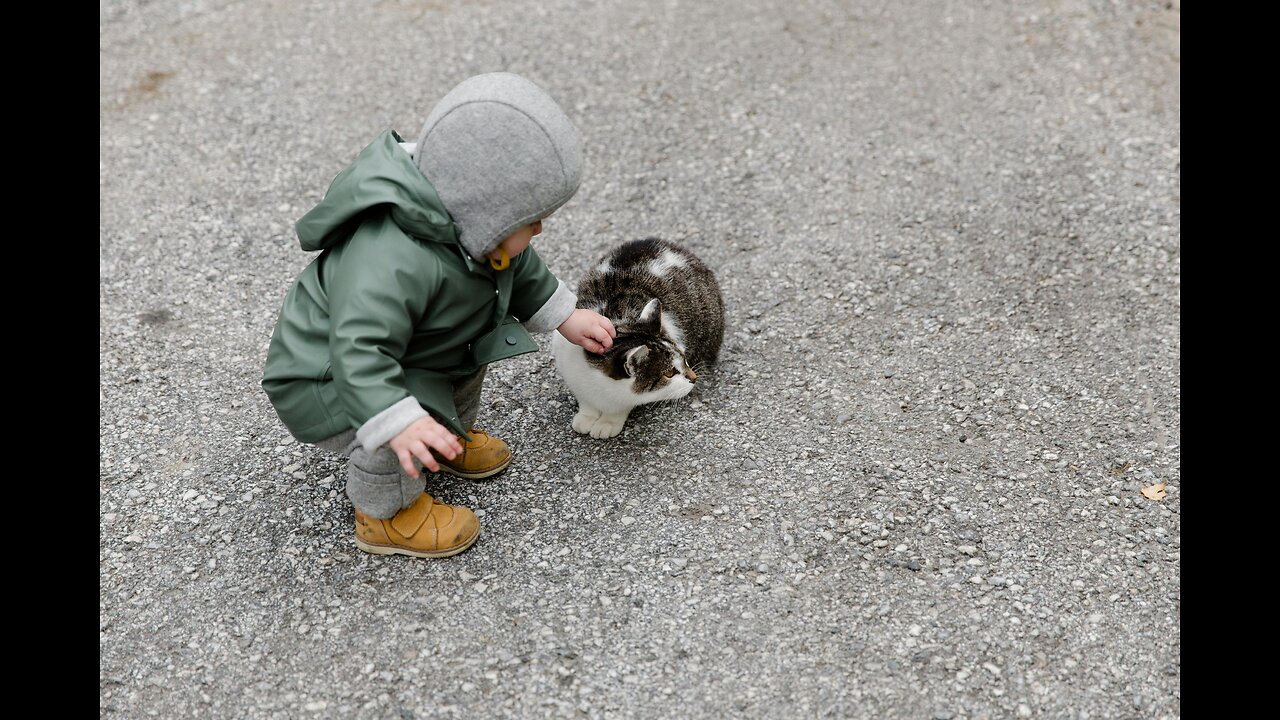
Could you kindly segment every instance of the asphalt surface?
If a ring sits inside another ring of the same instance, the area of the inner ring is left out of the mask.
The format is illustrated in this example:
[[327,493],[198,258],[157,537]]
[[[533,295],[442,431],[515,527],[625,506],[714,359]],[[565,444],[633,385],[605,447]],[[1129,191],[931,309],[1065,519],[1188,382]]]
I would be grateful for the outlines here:
[[[585,2],[102,2],[100,83],[100,713],[102,717],[1113,718],[1180,717],[1180,4],[1176,2]],[[491,482],[433,481],[434,493],[482,512],[483,536],[469,552],[443,562],[367,556],[354,548],[341,459],[290,439],[258,387],[267,342],[285,291],[308,261],[290,228],[361,148],[388,126],[413,139],[432,104],[463,77],[496,69],[526,74],[558,100],[583,133],[587,165],[582,191],[549,222],[536,247],[560,277],[573,284],[612,244],[653,234],[687,244],[717,271],[729,313],[723,360],[684,403],[638,411],[618,439],[594,441],[570,430],[574,406],[545,351],[493,366],[479,424],[514,445],[514,466]],[[1166,498],[1146,500],[1140,489],[1166,482]]]

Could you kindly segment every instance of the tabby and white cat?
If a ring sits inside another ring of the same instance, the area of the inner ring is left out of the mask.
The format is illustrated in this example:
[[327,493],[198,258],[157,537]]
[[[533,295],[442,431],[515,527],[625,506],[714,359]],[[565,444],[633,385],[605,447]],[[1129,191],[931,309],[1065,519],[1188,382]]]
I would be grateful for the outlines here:
[[660,239],[651,238],[624,243],[611,251],[578,285],[578,306],[599,312],[612,320],[618,333],[610,350],[601,356],[586,351],[553,332],[552,346],[557,368],[580,405],[572,424],[575,431],[600,439],[619,435],[631,410],[641,404],[682,398],[691,391],[699,373],[716,361],[724,335],[724,303],[712,271],[688,249]]

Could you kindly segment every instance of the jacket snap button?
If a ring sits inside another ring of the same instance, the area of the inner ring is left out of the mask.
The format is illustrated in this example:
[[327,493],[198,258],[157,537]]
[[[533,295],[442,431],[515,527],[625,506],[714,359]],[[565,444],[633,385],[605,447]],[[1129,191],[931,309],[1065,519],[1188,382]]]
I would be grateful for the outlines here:
[[517,342],[515,338],[512,336],[507,336],[506,339],[507,344],[512,345],[514,346]]

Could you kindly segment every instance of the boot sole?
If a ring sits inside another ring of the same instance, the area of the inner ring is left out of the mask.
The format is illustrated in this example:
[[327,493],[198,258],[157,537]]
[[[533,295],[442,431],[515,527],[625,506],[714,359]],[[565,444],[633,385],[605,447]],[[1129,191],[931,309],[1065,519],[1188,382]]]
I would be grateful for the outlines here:
[[475,542],[480,534],[478,529],[475,534],[461,545],[453,548],[437,551],[419,551],[397,546],[376,545],[365,542],[356,537],[355,543],[359,549],[367,553],[378,555],[392,555],[396,554],[420,558],[443,558],[456,555],[470,548]]
[[488,478],[498,474],[507,469],[513,460],[513,456],[508,456],[505,462],[493,468],[476,472],[467,472],[454,469],[440,462],[441,471],[465,479],[476,480]]

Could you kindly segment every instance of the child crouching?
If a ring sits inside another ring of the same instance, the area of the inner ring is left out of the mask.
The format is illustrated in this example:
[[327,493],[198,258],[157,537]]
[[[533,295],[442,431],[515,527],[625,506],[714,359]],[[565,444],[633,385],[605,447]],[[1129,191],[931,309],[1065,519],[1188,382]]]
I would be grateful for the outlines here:
[[355,508],[355,542],[366,553],[448,557],[471,547],[479,533],[479,521],[469,509],[437,502],[425,491],[425,478],[416,465],[472,479],[491,477],[509,466],[512,454],[505,442],[474,427],[487,364],[538,349],[529,333],[557,329],[568,340],[594,353],[608,349],[616,332],[607,317],[575,306],[576,296],[552,274],[529,244],[542,230],[542,221],[577,193],[583,159],[578,132],[554,101],[532,82],[507,72],[471,77],[452,90],[431,112],[416,145],[407,145],[394,131],[385,131],[335,178],[323,200],[295,225],[304,250],[322,252],[298,277],[285,299],[267,355],[262,385],[283,423],[298,440],[349,456],[347,493]]

